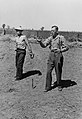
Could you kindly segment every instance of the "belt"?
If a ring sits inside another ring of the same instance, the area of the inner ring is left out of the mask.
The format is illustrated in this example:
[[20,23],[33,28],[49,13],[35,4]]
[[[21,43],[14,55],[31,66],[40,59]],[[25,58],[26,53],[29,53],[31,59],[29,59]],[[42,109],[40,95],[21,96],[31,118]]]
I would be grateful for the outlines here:
[[52,49],[51,52],[57,52],[58,49]]
[[[58,49],[52,49],[51,52],[58,53],[59,53]],[[61,51],[60,52],[61,54]]]
[[22,50],[20,51],[26,51],[26,49],[23,49],[18,48],[14,51]]

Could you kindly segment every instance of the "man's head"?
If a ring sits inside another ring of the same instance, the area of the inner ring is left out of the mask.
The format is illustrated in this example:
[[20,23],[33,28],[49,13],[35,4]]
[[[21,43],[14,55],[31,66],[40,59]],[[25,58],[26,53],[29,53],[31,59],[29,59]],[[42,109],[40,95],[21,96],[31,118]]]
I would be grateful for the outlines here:
[[19,28],[15,28],[16,32],[18,36],[22,35],[23,31],[23,30],[20,26]]
[[55,26],[55,25],[51,27],[51,32],[52,36],[54,36],[55,37],[58,33],[58,26]]

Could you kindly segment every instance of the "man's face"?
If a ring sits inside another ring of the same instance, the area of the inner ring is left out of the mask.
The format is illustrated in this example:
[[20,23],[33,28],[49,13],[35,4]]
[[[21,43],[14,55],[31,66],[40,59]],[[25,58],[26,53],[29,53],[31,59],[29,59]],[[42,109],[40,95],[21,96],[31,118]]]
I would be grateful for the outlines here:
[[58,32],[55,27],[53,28],[51,28],[51,32],[52,36],[55,36]]
[[22,31],[17,31],[17,35],[18,35],[22,34]]

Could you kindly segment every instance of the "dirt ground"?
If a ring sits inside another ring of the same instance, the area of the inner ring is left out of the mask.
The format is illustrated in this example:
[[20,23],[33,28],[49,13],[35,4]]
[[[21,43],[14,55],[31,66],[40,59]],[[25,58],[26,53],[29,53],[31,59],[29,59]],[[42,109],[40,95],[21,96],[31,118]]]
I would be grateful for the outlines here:
[[[0,37],[0,119],[82,119],[82,48],[78,47],[76,47],[70,48],[68,52],[64,54],[64,59],[63,74],[62,79],[64,80],[63,85],[63,90],[60,92],[57,87],[46,93],[44,92],[45,84],[46,72],[48,55],[49,53],[49,48],[43,49],[38,45],[40,44],[31,44],[33,48],[35,55],[34,59],[30,59],[30,58],[27,51],[24,66],[24,71],[26,74],[25,78],[19,81],[15,81],[14,77],[15,75],[15,43],[13,42],[6,36],[7,37]],[[55,80],[55,74],[53,71],[53,80]],[[37,75],[41,73],[43,74],[41,75]]]

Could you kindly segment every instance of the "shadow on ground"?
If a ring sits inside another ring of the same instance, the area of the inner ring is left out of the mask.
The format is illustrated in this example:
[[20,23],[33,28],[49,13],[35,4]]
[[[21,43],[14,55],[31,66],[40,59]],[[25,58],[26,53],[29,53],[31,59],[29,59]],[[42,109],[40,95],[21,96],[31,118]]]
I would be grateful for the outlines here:
[[[76,85],[78,84],[74,81],[68,80],[62,80],[61,82],[62,88],[65,88]],[[57,82],[58,81],[54,82],[54,86],[52,86],[52,89],[56,88],[57,86],[58,88]]]
[[27,77],[38,74],[39,76],[43,74],[38,70],[32,70],[30,71],[29,71],[25,73],[23,73],[22,78],[19,80],[21,80]]

